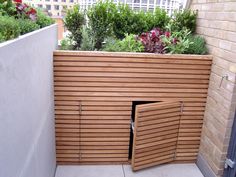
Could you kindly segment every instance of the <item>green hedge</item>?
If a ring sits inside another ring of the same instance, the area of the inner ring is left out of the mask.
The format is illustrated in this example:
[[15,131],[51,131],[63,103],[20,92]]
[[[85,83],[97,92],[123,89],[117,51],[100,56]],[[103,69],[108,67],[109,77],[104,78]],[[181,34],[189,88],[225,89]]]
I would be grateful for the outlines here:
[[19,36],[21,32],[20,26],[16,19],[14,17],[4,16],[0,16],[0,42],[6,41],[12,39],[13,39]]
[[[72,45],[74,50],[101,50],[112,51],[143,52],[141,51],[159,53],[172,53],[207,54],[207,48],[204,39],[198,36],[193,35],[196,29],[197,12],[189,10],[175,11],[172,16],[168,15],[164,9],[156,8],[154,12],[134,11],[128,5],[122,4],[116,4],[109,0],[106,1],[99,1],[86,12],[84,13],[80,11],[79,7],[75,7],[74,9],[68,11],[65,20],[65,25],[71,33],[69,37],[70,43],[63,41],[63,48],[69,49]],[[88,17],[87,22],[85,26],[85,17]]]
[[21,2],[15,3],[11,0],[0,0],[0,42],[3,42],[12,39],[16,38],[20,35],[26,34],[27,33],[49,25],[53,23],[54,21],[48,16],[39,9],[35,9]]

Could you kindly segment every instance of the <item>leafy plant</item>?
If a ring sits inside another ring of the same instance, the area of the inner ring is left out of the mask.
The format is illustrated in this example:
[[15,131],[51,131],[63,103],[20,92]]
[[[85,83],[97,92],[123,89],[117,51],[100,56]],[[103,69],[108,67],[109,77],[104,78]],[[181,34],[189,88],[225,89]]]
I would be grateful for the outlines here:
[[193,36],[192,34],[189,38],[189,40],[191,43],[191,44],[188,49],[183,53],[188,54],[193,54],[202,55],[207,54],[208,51],[206,45],[205,39],[203,37],[196,35]]
[[17,16],[15,17],[20,18],[28,18],[32,20],[32,21],[36,21],[37,15],[37,11],[35,9],[24,3],[22,3],[22,0],[14,0],[15,3]]
[[80,50],[87,51],[93,51],[94,49],[94,37],[92,35],[91,29],[87,28],[89,27],[83,26],[82,31],[82,38]]
[[89,20],[89,25],[93,33],[95,45],[95,48],[99,50],[102,46],[102,43],[106,37],[110,36],[112,34],[113,30],[112,31],[114,17],[117,13],[116,5],[108,0],[104,2],[100,1],[95,5],[89,9],[87,13]]
[[36,9],[37,13],[36,25],[37,23],[40,27],[41,28],[48,26],[54,23],[54,20],[51,18],[40,9]]
[[85,21],[84,16],[80,11],[79,7],[78,6],[74,6],[74,8],[70,10],[67,11],[67,15],[66,15],[64,23],[67,28],[71,33],[69,37],[71,40],[75,42],[73,47],[76,51],[77,50],[80,48],[82,36],[82,32],[81,30],[83,25]]
[[140,41],[138,39],[136,35],[130,34],[131,35],[126,34],[124,39],[121,41],[119,43],[121,50],[121,51],[130,52],[140,52],[144,51],[144,47]]
[[161,9],[157,7],[154,12],[153,17],[151,22],[148,22],[151,24],[148,30],[149,31],[154,28],[159,27],[159,28],[164,29],[167,24],[169,23],[170,19],[170,18],[164,9]]
[[0,31],[0,40],[1,42],[18,37],[20,34],[24,34],[35,30],[40,28],[51,24],[52,22],[51,18],[42,13],[40,10],[37,11],[33,8],[24,3],[22,3],[22,0],[0,0]]
[[191,44],[193,44],[194,43],[189,40],[189,36],[191,32],[188,30],[184,30],[176,32],[169,33],[171,32],[167,32],[166,35],[162,35],[162,40],[165,45],[165,49],[168,53],[175,54],[180,54],[185,53]]
[[107,37],[104,41],[102,49],[104,51],[115,52],[119,52],[121,50],[120,47],[119,42],[122,41],[111,36],[109,37]]
[[61,40],[60,45],[60,50],[73,50],[73,41],[69,38],[65,38]]
[[123,39],[125,37],[125,33],[132,33],[131,26],[132,23],[133,25],[133,12],[129,7],[128,5],[124,4],[119,4],[117,8],[118,8],[117,13],[114,17],[113,23],[113,27],[114,35],[119,39]]
[[31,32],[40,28],[40,26],[34,22],[28,19],[20,19],[16,20],[18,21],[20,28],[20,33],[21,35],[25,34],[29,32]]
[[6,15],[11,16],[16,15],[16,9],[15,4],[11,1],[13,0],[0,0],[0,15]]
[[162,54],[165,53],[165,46],[163,42],[161,36],[165,33],[159,28],[155,28],[149,32],[143,33],[139,36],[140,41],[141,41],[144,46],[144,48],[145,52],[154,53],[158,53]]
[[6,41],[12,39],[13,39],[19,36],[20,34],[20,28],[19,24],[14,17],[4,16],[0,16],[0,42]]
[[194,11],[187,9],[186,9],[182,11],[175,11],[172,17],[172,21],[171,19],[170,23],[172,30],[173,31],[180,31],[184,29],[187,29],[191,31],[191,33],[194,33],[196,29],[197,12],[198,11]]
[[124,52],[143,52],[144,50],[144,48],[141,42],[138,40],[136,35],[130,34],[131,35],[126,34],[124,39],[122,40],[118,40],[113,38],[109,38],[109,40],[107,40],[104,48],[105,51]]

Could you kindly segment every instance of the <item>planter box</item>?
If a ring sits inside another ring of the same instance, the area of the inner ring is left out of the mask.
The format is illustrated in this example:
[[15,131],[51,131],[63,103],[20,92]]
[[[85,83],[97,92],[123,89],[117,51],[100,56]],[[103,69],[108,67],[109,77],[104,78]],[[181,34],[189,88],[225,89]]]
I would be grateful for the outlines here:
[[[131,118],[135,116],[135,123],[132,164],[134,170],[172,161],[185,162],[195,162],[198,152],[201,130],[207,95],[208,86],[212,60],[212,56],[182,55],[163,55],[140,53],[119,53],[97,52],[74,52],[54,51],[55,109],[56,114],[57,160],[58,164],[90,163],[94,164],[101,163],[129,163],[130,149],[130,126]],[[162,155],[154,155],[151,151],[162,153]]]
[[54,123],[53,90],[53,52],[56,48],[57,44],[57,26],[53,25],[27,34],[15,39],[0,44],[0,122],[0,176],[9,177],[15,177],[19,176],[30,177],[53,177],[55,169]]

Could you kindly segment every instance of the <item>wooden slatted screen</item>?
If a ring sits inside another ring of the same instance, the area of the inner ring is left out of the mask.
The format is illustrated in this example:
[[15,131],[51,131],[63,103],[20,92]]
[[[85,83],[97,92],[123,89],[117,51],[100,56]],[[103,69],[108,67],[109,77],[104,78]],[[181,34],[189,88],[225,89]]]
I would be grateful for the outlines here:
[[83,101],[82,106],[81,135],[81,149],[82,155],[81,162],[85,163],[94,162],[127,162],[128,160],[129,139],[130,133],[130,128],[131,104],[126,102],[99,102]]
[[[85,163],[128,163],[128,156],[131,109],[133,101],[183,101],[184,107],[180,122],[179,138],[177,144],[177,148],[176,161],[194,162],[196,159],[200,141],[200,136],[204,113],[212,59],[212,56],[172,55],[142,54],[136,53],[117,53],[95,52],[74,52],[56,51],[54,54],[54,73],[55,95],[57,163],[62,164]],[[81,113],[79,121],[78,119],[79,109],[78,105],[80,101],[81,105]],[[82,138],[77,138],[79,133]]]
[[132,164],[132,168],[134,171],[153,166],[165,163],[174,161],[176,153],[178,136],[180,119],[181,113],[181,102],[162,102],[158,103],[145,104],[136,106],[135,114],[135,118],[134,139],[133,143]]
[[55,111],[56,117],[56,140],[57,160],[58,162],[62,161],[67,163],[78,163],[80,158],[81,153],[80,142],[80,125],[81,117],[80,113],[81,107],[81,102],[79,101],[56,101]]
[[69,163],[69,164],[103,162],[112,162],[117,163],[128,162],[130,127],[131,107],[131,103],[127,102],[108,102],[98,101],[100,102],[86,101],[80,102],[80,106],[76,105],[76,102],[72,101],[55,101],[56,105],[56,129],[57,151],[57,161],[62,164]]

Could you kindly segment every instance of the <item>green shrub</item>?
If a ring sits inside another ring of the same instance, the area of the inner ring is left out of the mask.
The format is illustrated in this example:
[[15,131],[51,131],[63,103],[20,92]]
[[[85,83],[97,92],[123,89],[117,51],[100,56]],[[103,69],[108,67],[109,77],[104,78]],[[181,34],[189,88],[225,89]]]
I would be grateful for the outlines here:
[[148,12],[146,13],[142,11],[140,11],[133,14],[133,24],[129,24],[131,25],[131,29],[132,29],[129,34],[142,34],[140,33],[145,32],[149,30],[150,26],[150,24],[148,24],[148,21],[152,21],[151,20],[153,16],[149,13]]
[[69,38],[63,38],[65,39],[61,40],[60,45],[60,50],[73,50],[73,41]]
[[170,19],[170,18],[164,9],[161,9],[157,7],[154,12],[152,22],[150,22],[151,25],[148,30],[149,31],[154,28],[157,27],[162,28],[160,29],[164,29],[167,24],[169,23]]
[[29,19],[20,19],[16,20],[18,21],[20,28],[20,34],[22,35],[36,30],[40,28],[40,26],[33,21]]
[[132,34],[128,35],[129,34],[126,34],[124,39],[122,40],[115,39],[113,38],[109,38],[107,39],[103,49],[104,51],[121,52],[142,52],[144,51],[144,47],[140,41],[136,39],[136,36]]
[[89,27],[83,26],[82,31],[82,38],[80,50],[87,51],[93,51],[94,49],[94,37],[92,35],[91,29],[87,28]]
[[143,32],[149,31],[155,27],[164,28],[167,23],[168,23],[170,18],[169,17],[165,11],[158,8],[156,9],[154,13],[141,11],[137,12],[133,11],[128,5],[123,4],[119,4],[117,8],[117,13],[114,18],[113,25],[113,29],[114,33],[117,38],[122,39],[124,38],[126,33],[131,34],[140,34]]
[[128,5],[123,4],[119,4],[117,8],[118,8],[118,12],[117,13],[114,17],[113,22],[113,27],[114,35],[119,39],[121,39],[125,37],[125,33],[132,33],[131,25],[133,24],[133,18],[134,12],[130,9]]
[[17,38],[20,34],[20,28],[19,24],[14,17],[4,16],[0,16],[0,42],[6,41],[12,39]]
[[203,37],[199,36],[196,35],[196,36],[191,35],[189,38],[189,40],[192,44],[189,47],[185,52],[185,54],[193,54],[202,55],[207,54],[208,51],[206,45],[205,39]]
[[181,31],[183,29],[188,29],[192,32],[190,33],[194,33],[196,29],[197,12],[198,11],[194,11],[188,9],[181,11],[177,11],[173,13],[172,19],[170,23],[172,31]]
[[14,3],[13,4],[12,0],[0,0],[0,15],[2,15],[15,16],[16,14],[16,9]]
[[64,23],[67,28],[71,33],[72,34],[68,37],[73,41],[74,41],[74,49],[77,50],[80,48],[82,36],[82,27],[85,21],[84,16],[80,11],[79,6],[74,6],[74,8],[67,11],[67,15],[66,15]]
[[112,34],[113,30],[112,30],[114,18],[117,13],[117,9],[115,4],[109,1],[104,1],[106,2],[99,1],[99,2],[88,10],[87,15],[89,19],[89,25],[93,33],[92,35],[94,36],[95,48],[99,50],[102,46],[102,43],[106,37],[110,36]]
[[54,20],[45,14],[41,9],[37,9],[37,14],[36,25],[37,23],[40,27],[41,28],[48,26],[54,23]]

